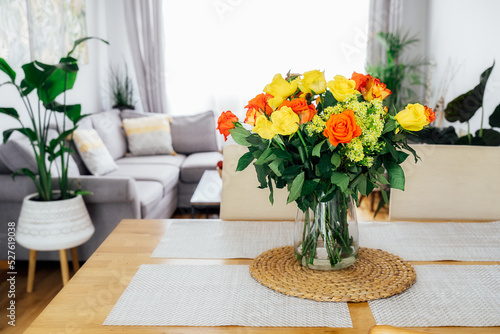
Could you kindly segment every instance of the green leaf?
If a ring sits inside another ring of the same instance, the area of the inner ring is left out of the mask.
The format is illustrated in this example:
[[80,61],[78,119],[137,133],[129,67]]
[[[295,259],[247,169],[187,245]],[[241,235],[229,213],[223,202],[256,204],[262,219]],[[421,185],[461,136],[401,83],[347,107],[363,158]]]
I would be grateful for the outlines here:
[[273,206],[274,202],[274,191],[272,181],[270,176],[268,176],[268,184],[270,192],[269,199],[270,202]]
[[250,131],[242,127],[236,127],[234,128],[229,130],[230,133],[235,142],[243,146],[248,146],[252,145],[245,139],[251,135]]
[[340,166],[341,162],[341,158],[339,154],[335,153],[333,153],[330,162],[331,160],[331,164],[335,166],[337,169]]
[[395,142],[397,142],[402,141],[406,139],[406,135],[402,133],[398,133],[400,134],[397,134],[392,137],[392,141]]
[[19,119],[19,115],[15,108],[0,108],[0,113],[2,113],[12,117],[16,119]]
[[64,105],[59,103],[55,101],[52,101],[54,102],[48,104],[44,104],[44,107],[47,109],[62,113],[63,113],[75,124],[76,124],[85,116],[81,116],[81,106],[80,104],[72,105]]
[[327,90],[325,94],[323,110],[324,109],[328,107],[334,106],[337,104],[337,100],[336,100],[331,92]]
[[238,161],[236,171],[242,171],[248,167],[249,165],[254,159],[252,152],[248,152],[244,154],[243,154]]
[[384,128],[382,134],[383,134],[394,131],[396,128],[396,121],[392,119],[390,119],[385,123]]
[[71,57],[70,56],[75,50],[78,45],[88,40],[95,39],[99,40],[109,45],[109,41],[108,43],[107,41],[97,37],[83,37],[85,38],[81,38],[75,41],[72,49],[68,52],[67,57]]
[[[500,146],[500,133],[497,131],[493,129],[483,129],[482,138],[487,146]],[[476,133],[476,137],[478,137],[480,132],[480,130],[479,129]]]
[[[267,148],[259,157],[255,163],[257,165],[261,165],[267,162],[266,158],[267,160],[271,155],[272,157],[272,150],[271,148]],[[275,155],[274,157],[276,157]]]
[[329,155],[323,155],[319,160],[319,161],[316,167],[317,169],[317,176],[331,175],[327,173],[329,173],[333,171],[334,169],[330,161],[330,158],[327,156]]
[[279,168],[283,161],[282,159],[277,159],[273,161],[267,166],[279,177],[283,176],[282,175],[281,170],[280,172]]
[[16,73],[7,63],[3,58],[0,58],[0,70],[7,74],[13,83],[14,81],[15,83]]
[[256,165],[254,164],[255,169],[257,174],[257,178],[260,184],[259,187],[260,188],[262,189],[267,187],[267,181],[266,179],[267,175],[267,171],[265,166],[261,165]]
[[312,156],[320,157],[321,155],[321,148],[323,144],[324,144],[326,140],[324,140],[319,143],[315,145],[312,151]]
[[314,179],[312,180],[305,180],[302,188],[301,195],[302,197],[307,196],[313,193],[315,190],[317,186],[320,181],[320,179]]
[[397,156],[396,163],[400,164],[404,162],[409,155],[410,154],[401,151],[397,151]]
[[490,126],[495,127],[500,127],[500,103],[495,109],[493,113],[491,114],[489,118],[489,122]]
[[302,191],[302,187],[304,183],[305,176],[305,172],[301,172],[293,181],[290,188],[289,189],[289,195],[287,200],[287,204],[292,202],[296,200],[296,199],[300,197]]
[[343,173],[337,172],[333,172],[331,178],[331,182],[339,187],[340,191],[344,193],[346,190],[349,184],[349,176]]
[[494,62],[493,65],[482,73],[480,77],[480,83],[473,89],[459,96],[449,103],[444,111],[446,120],[450,122],[460,121],[462,123],[469,121],[483,104],[483,100],[486,84],[495,64]]
[[4,131],[3,133],[3,137],[4,143],[6,143],[12,134],[13,132],[17,131],[23,134],[27,137],[28,137],[31,142],[36,142],[37,140],[37,136],[35,132],[32,129],[28,128],[12,128],[14,129],[9,129]]
[[389,180],[391,187],[397,189],[404,190],[405,184],[405,179],[404,172],[401,166],[394,162],[385,160],[384,165],[387,171],[389,176]]

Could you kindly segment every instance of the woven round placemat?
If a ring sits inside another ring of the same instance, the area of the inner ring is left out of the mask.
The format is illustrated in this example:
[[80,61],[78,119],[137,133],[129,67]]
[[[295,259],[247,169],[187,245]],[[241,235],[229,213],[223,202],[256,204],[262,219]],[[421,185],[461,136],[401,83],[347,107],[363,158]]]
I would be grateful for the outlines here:
[[250,266],[250,274],[259,282],[265,286],[284,294],[317,301],[354,302],[363,302],[388,297],[402,292],[409,288],[416,280],[416,274],[414,269],[409,263],[394,255],[381,250],[368,248],[360,248],[358,258],[354,264],[342,270],[328,271],[312,270],[301,265],[297,260],[292,246],[270,249],[258,256]]

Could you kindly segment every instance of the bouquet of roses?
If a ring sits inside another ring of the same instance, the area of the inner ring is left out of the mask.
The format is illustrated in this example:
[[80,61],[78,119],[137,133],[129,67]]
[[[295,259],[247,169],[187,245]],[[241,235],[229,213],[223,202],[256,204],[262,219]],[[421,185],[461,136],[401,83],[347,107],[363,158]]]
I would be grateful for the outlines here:
[[[433,110],[417,103],[407,105],[404,110],[397,112],[384,107],[383,100],[391,93],[379,79],[354,72],[350,80],[338,74],[330,81],[326,82],[323,71],[313,70],[302,75],[289,73],[284,79],[281,74],[276,74],[271,83],[265,86],[264,91],[248,102],[246,117],[243,123],[230,111],[223,112],[218,120],[218,129],[225,138],[229,135],[239,144],[248,147],[248,151],[238,160],[237,171],[244,170],[253,162],[261,188],[270,188],[270,201],[273,202],[273,188],[288,188],[288,202],[295,201],[301,211],[315,210],[319,203],[329,201],[339,194],[344,196],[351,195],[357,201],[359,193],[366,196],[376,187],[381,188],[383,197],[387,202],[387,194],[381,186],[389,184],[393,188],[404,190],[404,174],[400,165],[412,152],[417,160],[415,152],[407,143],[406,131],[418,131],[435,119]],[[387,170],[388,180],[384,175]]]

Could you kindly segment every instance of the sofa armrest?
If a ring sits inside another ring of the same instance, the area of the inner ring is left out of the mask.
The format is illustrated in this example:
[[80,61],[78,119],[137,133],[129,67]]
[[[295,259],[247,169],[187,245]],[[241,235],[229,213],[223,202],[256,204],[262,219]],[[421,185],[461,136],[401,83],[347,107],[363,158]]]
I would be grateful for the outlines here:
[[137,189],[136,187],[135,180],[129,177],[112,177],[100,176],[98,177],[90,175],[83,175],[73,178],[69,178],[73,189],[80,189],[92,192],[90,195],[84,195],[85,202],[90,203],[104,203],[127,202],[131,202],[138,199]]
[[14,180],[10,174],[0,174],[0,202],[22,202],[25,196],[36,192],[36,188],[33,182],[29,177],[25,176],[16,176]]

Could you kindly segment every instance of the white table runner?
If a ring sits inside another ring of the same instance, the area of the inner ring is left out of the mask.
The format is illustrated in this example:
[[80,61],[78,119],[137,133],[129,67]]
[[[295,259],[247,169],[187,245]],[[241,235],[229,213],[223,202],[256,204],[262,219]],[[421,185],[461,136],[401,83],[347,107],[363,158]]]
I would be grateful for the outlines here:
[[293,222],[239,221],[199,220],[173,220],[166,233],[154,251],[151,257],[186,258],[253,258],[267,250],[278,247],[293,245]]
[[500,326],[500,266],[464,265],[416,265],[417,282],[408,290],[398,295],[384,299],[368,302],[377,324],[391,325],[402,327],[459,326]]
[[446,260],[469,261],[500,261],[500,222],[470,223],[435,223],[413,222],[359,222],[360,245],[364,247],[381,249],[399,256],[408,261],[433,261]]
[[[359,222],[360,246],[381,249],[399,256],[408,261],[429,261],[446,260],[469,261],[500,261],[500,222],[482,223],[434,223],[412,222]],[[153,252],[152,257],[177,258],[254,258],[266,250],[278,247],[293,245],[293,222],[237,221],[205,220],[172,220],[166,234]]]
[[262,286],[250,276],[248,266],[234,265],[142,265],[106,319],[103,325],[164,326],[224,326],[228,325],[251,326],[319,327],[352,327],[352,324],[347,303],[333,303],[319,302],[287,296]]

